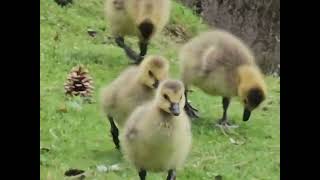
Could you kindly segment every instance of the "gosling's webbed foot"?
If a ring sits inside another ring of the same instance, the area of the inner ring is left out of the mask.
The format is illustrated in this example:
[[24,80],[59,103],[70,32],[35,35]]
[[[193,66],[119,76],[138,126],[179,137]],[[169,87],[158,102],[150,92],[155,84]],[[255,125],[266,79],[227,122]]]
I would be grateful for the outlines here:
[[187,101],[184,108],[187,114],[190,118],[199,118],[199,117],[196,112],[198,112],[198,110],[191,106],[192,105],[188,102]]
[[240,127],[238,125],[232,124],[226,119],[220,119],[216,125],[218,127],[225,129],[234,129]]

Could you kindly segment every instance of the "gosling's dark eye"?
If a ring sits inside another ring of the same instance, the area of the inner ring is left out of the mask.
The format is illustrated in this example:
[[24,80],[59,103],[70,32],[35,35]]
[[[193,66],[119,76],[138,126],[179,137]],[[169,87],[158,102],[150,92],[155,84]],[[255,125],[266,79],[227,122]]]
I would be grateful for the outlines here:
[[169,101],[169,98],[167,94],[164,94],[163,97],[167,100]]
[[154,77],[154,75],[149,69],[148,73],[150,77]]

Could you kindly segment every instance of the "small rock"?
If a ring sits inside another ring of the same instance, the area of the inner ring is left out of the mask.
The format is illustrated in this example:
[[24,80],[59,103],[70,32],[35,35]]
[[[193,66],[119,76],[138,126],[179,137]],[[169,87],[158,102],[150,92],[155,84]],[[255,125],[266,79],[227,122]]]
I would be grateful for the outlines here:
[[229,139],[231,143],[237,145],[241,145],[245,143],[241,141],[237,141],[232,138],[229,138]]
[[103,165],[99,165],[98,167],[97,165],[97,171],[102,172],[107,172],[108,170],[108,168],[107,167]]
[[108,166],[102,165],[98,165],[97,167],[97,171],[102,172],[117,171],[121,170],[120,166],[117,164],[113,164],[115,165]]
[[113,164],[115,165],[111,165],[109,168],[110,171],[117,171],[121,170],[120,166],[117,164]]

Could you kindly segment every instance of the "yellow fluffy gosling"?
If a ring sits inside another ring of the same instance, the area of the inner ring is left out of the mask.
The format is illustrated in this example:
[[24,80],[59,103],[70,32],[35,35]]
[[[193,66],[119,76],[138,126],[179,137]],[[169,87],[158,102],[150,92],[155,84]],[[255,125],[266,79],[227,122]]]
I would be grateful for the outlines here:
[[[266,86],[263,75],[260,71],[256,64],[254,55],[251,51],[240,39],[228,32],[221,30],[216,30],[203,33],[189,41],[182,47],[179,58],[181,62],[182,78],[186,88],[190,85],[198,87],[208,94],[223,97],[223,115],[219,123],[221,125],[226,126],[230,125],[227,118],[227,109],[229,105],[231,97],[238,96],[244,107],[243,121],[247,121],[250,117],[251,111],[258,107],[262,101],[264,101],[266,97]],[[187,101],[185,108],[188,114],[191,116],[195,115],[194,109]]]
[[119,132],[118,128],[122,128],[124,125],[127,118],[134,109],[138,106],[154,97],[155,91],[161,81],[167,78],[168,76],[169,65],[167,60],[163,57],[159,56],[149,56],[138,66],[131,66],[121,73],[119,77],[112,82],[105,88],[102,91],[101,102],[104,112],[107,116],[111,126],[111,133],[115,144],[117,149],[120,148],[118,136],[119,136]]
[[185,104],[184,89],[183,83],[181,81],[173,80],[164,80],[161,84],[157,91],[156,97],[151,101],[139,107],[130,115],[125,127],[121,142],[125,158],[137,168],[141,180],[145,179],[147,171],[153,171],[155,172],[164,171],[168,172],[167,180],[174,180],[176,177],[176,170],[182,167],[187,157],[191,147],[192,133],[191,135],[190,121],[183,109]]
[[[164,28],[167,23],[169,19],[170,13],[170,0],[107,0],[105,4],[105,12],[107,21],[111,29],[111,31],[116,40],[116,42],[120,47],[124,49],[128,57],[138,64],[142,61],[143,57],[146,55],[147,51],[148,44],[151,39]],[[124,37],[129,35],[139,37],[139,42],[140,54],[135,53],[130,47],[126,45],[124,41]]]

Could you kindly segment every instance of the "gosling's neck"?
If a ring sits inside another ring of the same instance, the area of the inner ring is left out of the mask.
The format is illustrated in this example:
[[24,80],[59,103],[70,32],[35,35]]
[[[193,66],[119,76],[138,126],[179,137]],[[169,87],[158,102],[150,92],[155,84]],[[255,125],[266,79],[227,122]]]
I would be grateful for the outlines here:
[[260,87],[264,88],[264,86],[263,81],[264,83],[263,77],[260,71],[257,66],[251,65],[243,65],[238,68],[238,94],[239,92],[240,88],[245,89],[255,87]]

